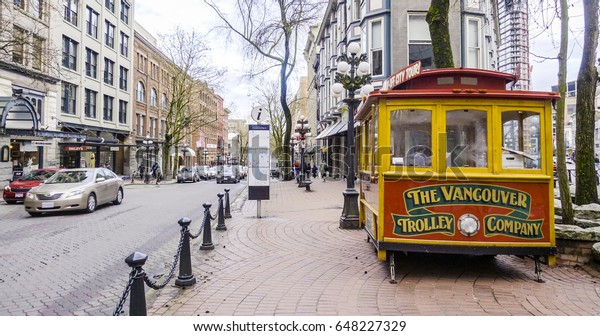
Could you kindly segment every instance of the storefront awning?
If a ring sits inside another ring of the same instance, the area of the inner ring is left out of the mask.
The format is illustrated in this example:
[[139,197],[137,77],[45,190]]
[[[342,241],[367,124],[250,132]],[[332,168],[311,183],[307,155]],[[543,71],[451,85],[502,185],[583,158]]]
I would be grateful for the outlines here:
[[177,148],[178,156],[183,157],[183,153],[185,152],[185,155],[190,157],[194,157],[196,156],[196,152],[193,149],[189,148],[181,148],[171,147],[170,152],[170,156],[175,156],[175,151]]
[[340,122],[328,133],[327,137],[329,137],[338,136],[343,128],[347,128],[347,123],[345,122]]
[[[346,123],[344,123],[343,127],[339,129],[340,130],[336,133],[339,134],[346,133],[348,129],[348,124]],[[354,128],[356,129],[360,124],[360,122],[356,121],[354,124]]]
[[331,132],[332,130],[341,124],[341,121],[337,121],[337,122],[333,124],[321,132],[315,139],[318,140],[326,138]]

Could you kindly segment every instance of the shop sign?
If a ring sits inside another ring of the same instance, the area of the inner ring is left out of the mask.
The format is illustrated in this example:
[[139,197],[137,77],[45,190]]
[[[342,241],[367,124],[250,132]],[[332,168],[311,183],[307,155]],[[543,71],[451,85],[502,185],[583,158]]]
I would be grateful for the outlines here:
[[217,145],[215,144],[208,144],[207,143],[206,148],[211,148],[216,149],[217,147]]
[[85,146],[65,146],[64,149],[66,151],[83,151],[87,150],[87,147]]
[[110,147],[110,151],[119,151],[119,147]]
[[484,237],[499,235],[523,239],[538,239],[543,238],[542,227],[544,219],[530,218],[531,206],[531,195],[525,192],[511,188],[494,185],[462,184],[447,184],[445,185],[435,185],[413,188],[405,191],[403,197],[407,215],[391,213],[395,224],[394,233],[400,236],[415,236],[424,234],[439,233],[450,236],[455,234],[455,221],[454,214],[445,212],[435,212],[428,209],[441,206],[488,207],[494,207],[506,209],[509,214],[486,214],[483,219]]
[[36,146],[51,146],[52,144],[52,142],[50,141],[46,141],[32,140],[31,143],[31,145]]

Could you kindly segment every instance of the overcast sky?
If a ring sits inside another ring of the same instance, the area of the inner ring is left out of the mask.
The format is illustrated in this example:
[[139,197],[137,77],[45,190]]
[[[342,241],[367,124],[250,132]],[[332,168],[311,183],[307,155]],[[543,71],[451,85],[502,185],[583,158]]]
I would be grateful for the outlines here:
[[[221,23],[212,10],[205,5],[203,0],[135,0],[135,20],[156,37],[160,34],[169,33],[178,25],[184,28],[195,29],[203,33],[208,32],[210,28]],[[251,84],[243,79],[246,64],[240,54],[239,46],[233,43],[227,43],[223,37],[214,36],[209,42],[213,52],[213,61],[216,65],[229,69],[223,84],[225,89],[218,92],[224,99],[225,106],[230,108],[236,117],[248,115],[252,107],[251,97],[252,89]],[[567,81],[575,80],[580,65],[583,35],[583,6],[580,0],[574,0],[574,6],[570,8],[570,31],[571,29]],[[554,24],[543,30],[532,23],[530,27],[530,49],[533,54],[548,57],[556,57],[559,45],[560,22],[556,19]],[[530,55],[530,64],[533,70],[532,75],[532,90],[549,91],[552,85],[556,85],[558,64],[556,60],[543,59]],[[222,5],[232,3],[226,0],[216,2]],[[531,15],[538,15],[539,11],[535,9]],[[177,1],[177,6],[173,5],[172,1]],[[300,54],[299,60],[304,61]],[[294,91],[297,86],[292,85]]]

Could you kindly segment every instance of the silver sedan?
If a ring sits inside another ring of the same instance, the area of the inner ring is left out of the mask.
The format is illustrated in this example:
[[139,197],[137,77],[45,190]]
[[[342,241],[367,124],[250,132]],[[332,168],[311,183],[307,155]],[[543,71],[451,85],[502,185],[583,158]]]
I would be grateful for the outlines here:
[[123,180],[113,172],[105,168],[82,168],[80,169],[63,169],[59,171],[50,178],[38,186],[31,189],[26,195],[24,202],[25,210],[32,216],[38,216],[44,213],[72,210],[83,210],[89,213],[94,212],[98,206],[106,203],[121,204],[123,197]]

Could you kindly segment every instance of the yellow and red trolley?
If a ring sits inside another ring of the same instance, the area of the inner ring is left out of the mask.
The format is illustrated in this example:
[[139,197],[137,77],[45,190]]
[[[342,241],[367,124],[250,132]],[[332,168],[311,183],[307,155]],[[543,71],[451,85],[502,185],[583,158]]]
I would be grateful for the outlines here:
[[459,68],[424,70],[416,62],[387,79],[380,90],[371,93],[358,108],[356,119],[361,124],[357,136],[360,203],[360,219],[381,260],[389,259],[391,281],[395,282],[394,251],[484,255],[505,254],[532,257],[535,261],[536,280],[540,281],[540,263],[554,265],[556,252],[554,226],[552,139],[552,101],[558,98],[557,93],[511,90],[506,87],[517,79],[513,75],[487,70]]

